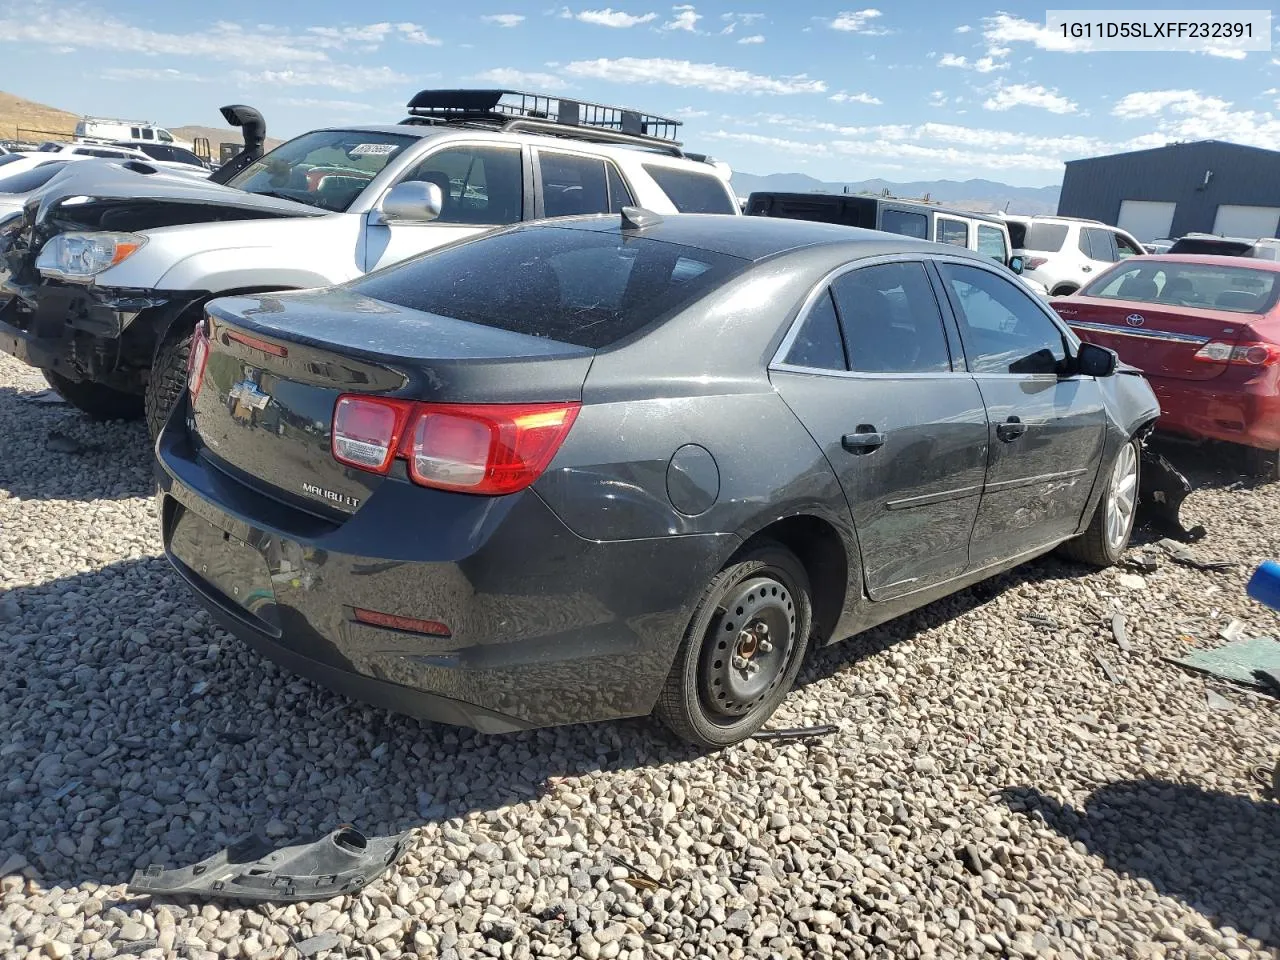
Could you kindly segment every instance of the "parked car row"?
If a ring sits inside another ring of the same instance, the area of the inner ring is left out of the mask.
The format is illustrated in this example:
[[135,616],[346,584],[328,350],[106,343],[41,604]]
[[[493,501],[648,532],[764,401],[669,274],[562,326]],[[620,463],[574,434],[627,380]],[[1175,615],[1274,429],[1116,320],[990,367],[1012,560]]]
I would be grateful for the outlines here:
[[686,740],[713,748],[751,736],[784,699],[808,649],[836,641],[1056,548],[1093,565],[1116,563],[1133,529],[1145,437],[1161,412],[1150,384],[1111,349],[1084,341],[1024,282],[1000,221],[932,211],[924,240],[878,230],[741,214],[723,167],[680,148],[673,120],[608,106],[501,91],[422,91],[402,124],[312,131],[263,156],[261,116],[242,106],[223,110],[245,133],[246,151],[206,181],[102,160],[70,163],[0,224],[0,281],[11,298],[0,317],[0,347],[41,367],[59,393],[98,416],[132,412],[145,392],[155,438],[164,550],[176,569],[225,628],[303,675],[386,707],[493,732],[654,712]]

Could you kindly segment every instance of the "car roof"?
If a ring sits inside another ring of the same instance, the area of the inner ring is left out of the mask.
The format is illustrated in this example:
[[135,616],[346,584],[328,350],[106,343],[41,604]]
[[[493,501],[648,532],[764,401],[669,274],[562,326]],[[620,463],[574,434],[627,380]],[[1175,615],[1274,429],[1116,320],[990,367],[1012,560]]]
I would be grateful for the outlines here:
[[[866,245],[866,255],[891,254],[897,252],[937,252],[941,250],[963,254],[969,252],[956,246],[942,245],[887,232],[825,223],[784,218],[754,217],[720,214],[665,214],[650,225],[625,231],[625,235],[682,245],[754,261],[804,247],[852,243]],[[579,229],[624,234],[621,217],[613,214],[535,222],[531,227]]]
[[1280,272],[1280,261],[1267,260],[1236,256],[1201,254],[1163,254],[1149,254],[1127,259],[1121,263],[1133,261],[1199,264],[1214,266],[1250,269],[1271,272]]

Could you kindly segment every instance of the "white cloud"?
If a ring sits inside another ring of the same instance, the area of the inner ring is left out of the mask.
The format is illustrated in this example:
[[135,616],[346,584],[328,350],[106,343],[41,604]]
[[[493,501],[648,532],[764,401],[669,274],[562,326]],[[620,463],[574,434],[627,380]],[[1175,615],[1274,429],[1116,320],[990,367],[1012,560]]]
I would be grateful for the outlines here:
[[1013,43],[1030,43],[1042,50],[1062,52],[1073,52],[1081,50],[1086,45],[1079,40],[1066,38],[1043,23],[1025,20],[1005,13],[1000,13],[984,20],[984,38],[990,47],[1006,48]]
[[868,105],[881,105],[882,101],[878,98],[864,92],[854,93],[848,93],[843,91],[830,96],[828,99],[834,102],[841,103],[856,103]]
[[753,45],[765,43],[765,36],[758,34],[745,36],[737,41],[738,44],[747,45]]
[[696,63],[685,60],[625,57],[616,59],[603,58],[571,62],[563,69],[570,75],[619,83],[650,84],[658,83],[698,88],[719,92],[770,94],[823,93],[828,89],[826,83],[803,75],[776,77],[751,73],[742,69],[722,66],[712,63]]
[[1127,149],[1160,146],[1170,141],[1215,139],[1272,149],[1280,138],[1280,118],[1269,112],[1235,109],[1233,103],[1220,97],[1202,94],[1190,89],[1133,92],[1119,99],[1112,108],[1112,115],[1123,120],[1143,119],[1156,121],[1154,132],[1128,140]]
[[1216,47],[1212,46],[1205,49],[1203,52],[1208,55],[1223,58],[1238,60],[1246,59],[1247,55],[1246,51],[1240,49],[1227,47]]
[[732,35],[738,26],[749,27],[765,17],[763,13],[749,13],[729,12],[721,14],[720,18],[726,25],[719,31],[723,35]]
[[614,28],[628,28],[651,22],[656,19],[658,14],[651,12],[640,15],[634,15],[621,11],[616,11],[611,8],[606,8],[601,10],[584,10],[574,14],[565,11],[571,17],[585,23]]
[[172,68],[111,68],[103,71],[102,77],[109,80],[158,82],[209,82],[212,78],[182,71]]
[[947,105],[949,99],[943,90],[935,90],[930,93],[928,104],[933,107],[939,107]]
[[971,25],[962,25],[955,28],[954,32],[958,34],[963,34],[971,32],[973,28]]
[[970,61],[966,56],[947,53],[938,58],[937,65],[944,68],[955,68],[973,70],[978,73],[989,73],[1007,68],[1008,64],[1000,62],[990,56],[986,56]]
[[543,72],[532,72],[499,67],[477,73],[470,79],[502,88],[527,88],[531,90],[553,92],[571,89],[571,85],[564,79],[554,74]]
[[514,28],[521,24],[527,17],[521,14],[505,13],[481,16],[481,20],[504,28]]
[[704,118],[710,115],[708,111],[689,107],[685,107],[673,111],[674,116],[684,119],[697,119]]
[[1078,105],[1067,98],[1038,84],[1011,84],[1006,86],[1002,85],[983,103],[984,109],[992,111],[1006,111],[1012,108],[1022,106],[1037,108],[1056,114],[1069,114],[1078,112]]
[[883,14],[880,10],[872,8],[857,11],[842,11],[827,24],[834,30],[869,35],[885,35],[888,31],[873,25]]
[[672,8],[674,17],[663,25],[662,29],[669,31],[680,30],[694,33],[698,32],[697,23],[702,17],[696,11],[695,7],[691,5],[677,5]]
[[412,23],[400,23],[395,25],[402,39],[411,43],[434,46],[442,46],[442,41],[429,35],[424,28]]
[[361,92],[379,87],[408,84],[414,79],[384,66],[370,67],[335,64],[318,64],[312,66],[255,72],[237,71],[232,74],[232,78],[243,85],[256,85],[298,87],[325,87],[350,92]]

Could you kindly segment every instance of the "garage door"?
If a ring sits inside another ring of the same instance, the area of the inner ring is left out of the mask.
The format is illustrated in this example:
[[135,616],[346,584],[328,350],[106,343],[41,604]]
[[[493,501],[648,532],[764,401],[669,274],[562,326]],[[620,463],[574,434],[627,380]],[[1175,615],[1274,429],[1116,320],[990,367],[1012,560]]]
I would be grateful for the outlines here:
[[1252,239],[1275,237],[1280,220],[1280,207],[1269,207],[1246,205],[1219,205],[1217,212],[1213,232],[1219,235]]
[[1122,200],[1117,226],[1141,242],[1169,237],[1176,206],[1175,202],[1166,202]]

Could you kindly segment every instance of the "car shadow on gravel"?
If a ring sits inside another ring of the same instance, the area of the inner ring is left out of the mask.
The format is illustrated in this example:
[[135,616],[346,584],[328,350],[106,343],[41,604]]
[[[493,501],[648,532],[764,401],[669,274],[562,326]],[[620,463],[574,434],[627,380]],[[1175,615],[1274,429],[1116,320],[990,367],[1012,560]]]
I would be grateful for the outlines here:
[[1120,875],[1148,880],[1159,894],[1178,899],[1220,927],[1228,927],[1280,949],[1280,803],[1260,801],[1191,785],[1155,780],[1121,780],[1101,786],[1088,796],[1082,811],[1030,787],[1011,788],[1003,793],[1010,809],[1038,819],[1104,860],[1107,867]]
[[21,500],[64,500],[81,501],[146,497],[154,492],[152,461],[145,428],[140,422],[97,422],[65,403],[45,404],[34,399],[51,391],[20,391],[10,387],[0,387],[0,489]]

